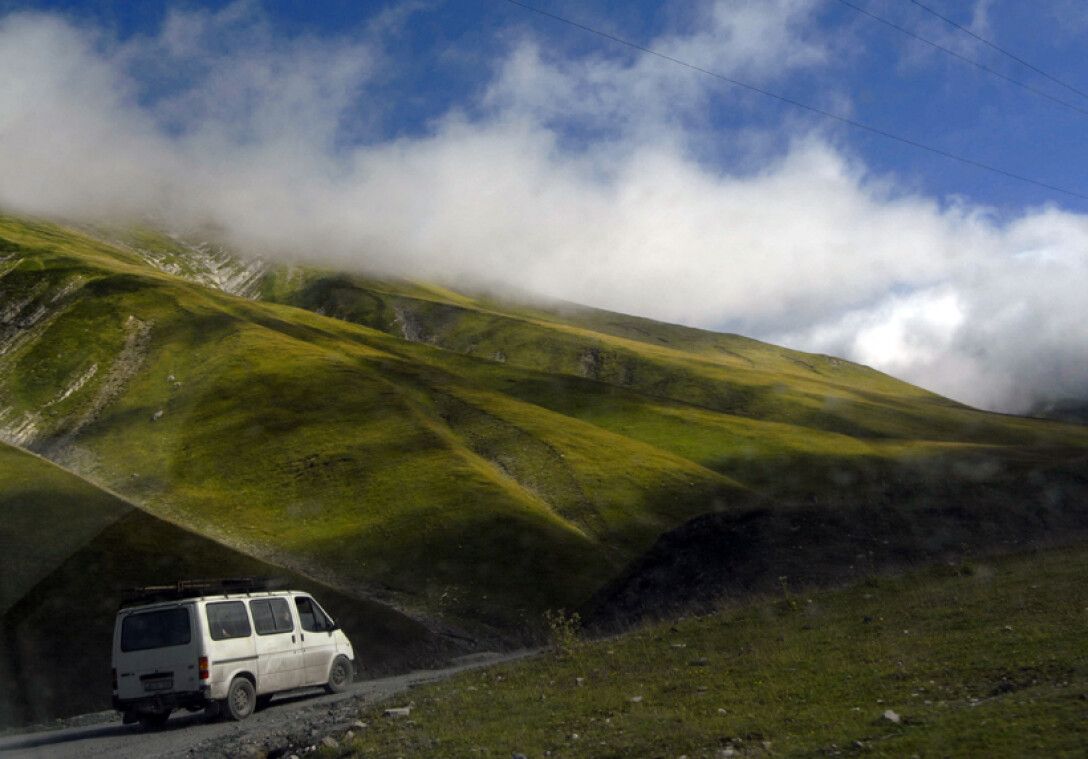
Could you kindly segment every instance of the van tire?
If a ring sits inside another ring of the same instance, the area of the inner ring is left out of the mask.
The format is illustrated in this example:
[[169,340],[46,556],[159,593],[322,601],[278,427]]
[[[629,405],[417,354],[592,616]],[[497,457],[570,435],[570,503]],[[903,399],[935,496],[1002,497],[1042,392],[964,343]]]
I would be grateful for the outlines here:
[[155,730],[163,728],[170,717],[170,711],[164,712],[141,713],[138,718],[141,727],[145,730]]
[[252,714],[256,705],[256,693],[253,683],[245,677],[236,677],[230,684],[224,706],[226,714],[233,720],[237,721],[244,720]]
[[351,683],[353,679],[353,671],[351,663],[346,657],[341,655],[335,658],[330,669],[330,673],[328,682],[325,687],[329,693],[339,693],[345,691]]

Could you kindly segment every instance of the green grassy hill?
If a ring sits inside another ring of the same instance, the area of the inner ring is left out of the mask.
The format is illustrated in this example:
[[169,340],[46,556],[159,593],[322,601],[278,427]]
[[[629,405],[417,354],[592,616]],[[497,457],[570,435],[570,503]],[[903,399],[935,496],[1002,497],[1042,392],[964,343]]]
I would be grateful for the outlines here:
[[[239,551],[410,613],[421,621],[506,633],[539,626],[543,610],[583,606],[633,566],[661,536],[709,513],[736,515],[803,505],[889,512],[939,525],[944,517],[921,508],[939,497],[963,498],[964,518],[938,541],[913,546],[920,561],[956,550],[990,518],[981,491],[998,489],[1013,476],[1022,486],[1006,506],[1021,518],[1017,540],[1046,538],[1082,525],[1088,428],[979,412],[857,365],[748,340],[561,304],[518,304],[429,285],[368,279],[286,266],[263,268],[221,259],[223,252],[145,231],[106,235],[26,219],[0,218],[0,436],[54,460],[156,515]],[[260,274],[243,298],[224,291],[223,270],[232,283]],[[844,542],[846,552],[826,560],[850,564],[852,544]],[[797,544],[806,537],[788,532],[776,540]]]
[[1083,757],[1088,751],[1088,666],[1084,654],[1084,627],[1088,610],[1088,552],[1082,548],[1010,557],[994,562],[946,565],[899,577],[876,576],[845,589],[819,592],[801,588],[727,607],[707,616],[649,626],[629,634],[576,646],[568,656],[543,655],[534,660],[492,668],[412,691],[410,719],[384,719],[381,704],[359,714],[369,727],[348,744],[351,756],[526,756],[806,757],[824,756]]
[[[5,301],[22,307],[10,325],[0,388],[2,420],[18,441],[63,463],[156,512],[234,545],[413,608],[507,621],[585,595],[645,546],[662,528],[700,512],[710,495],[741,490],[727,478],[660,449],[557,414],[497,390],[508,380],[534,380],[529,373],[488,375],[494,367],[297,309],[245,301],[154,271],[135,256],[58,228],[10,222],[3,227],[11,267],[0,281]],[[673,490],[683,498],[650,504],[647,495]]]

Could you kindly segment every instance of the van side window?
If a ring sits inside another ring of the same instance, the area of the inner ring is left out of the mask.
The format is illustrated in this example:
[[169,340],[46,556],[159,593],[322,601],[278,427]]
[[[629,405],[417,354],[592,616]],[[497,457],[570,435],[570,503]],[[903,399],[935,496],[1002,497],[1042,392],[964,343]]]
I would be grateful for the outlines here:
[[331,628],[331,624],[328,619],[310,598],[302,597],[295,597],[296,605],[298,609],[301,626],[304,630],[312,632],[320,632],[325,631]]
[[287,599],[283,598],[270,599],[273,615],[276,622],[276,628],[278,632],[294,632],[294,623]]
[[249,604],[256,632],[260,635],[264,635],[289,632],[294,631],[294,625],[287,601],[281,598],[251,600]]
[[242,637],[248,637],[251,633],[249,618],[244,605],[240,600],[227,602],[207,603],[206,608],[206,615],[210,633],[212,640],[221,640]]

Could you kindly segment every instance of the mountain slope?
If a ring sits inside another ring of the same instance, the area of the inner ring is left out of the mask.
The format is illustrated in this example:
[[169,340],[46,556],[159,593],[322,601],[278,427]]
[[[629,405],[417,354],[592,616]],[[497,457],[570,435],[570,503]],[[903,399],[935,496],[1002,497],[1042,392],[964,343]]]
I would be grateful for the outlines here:
[[[372,327],[445,350],[556,375],[582,377],[650,397],[746,419],[789,424],[811,430],[845,434],[865,440],[918,439],[964,442],[1034,442],[1045,428],[1000,415],[980,412],[865,367],[829,356],[799,352],[737,336],[660,323],[646,319],[567,304],[526,305],[488,296],[469,296],[431,286],[304,269],[281,268],[270,271],[262,288],[263,297]],[[565,389],[562,398],[541,398],[566,413],[578,410],[571,402],[580,396]]]
[[[743,490],[731,481],[680,457],[481,387],[469,362],[371,330],[285,307],[251,303],[154,271],[134,255],[56,226],[9,221],[2,226],[9,266],[0,287],[13,315],[6,317],[6,350],[0,361],[0,419],[10,438],[78,470],[149,509],[221,540],[352,589],[362,589],[417,610],[515,622],[521,615],[583,599],[670,524],[701,512],[711,494]],[[681,497],[648,503],[656,490],[676,491]]]
[[[1064,528],[1083,495],[1084,428],[978,412],[849,362],[791,351],[748,340],[575,307],[519,304],[422,285],[279,267],[264,273],[257,302],[198,284],[147,262],[155,233],[142,231],[141,246],[119,246],[58,225],[7,218],[0,228],[0,428],[5,436],[114,489],[143,508],[236,548],[420,615],[509,628],[536,625],[543,609],[581,606],[653,545],[660,535],[708,512],[735,513],[814,501],[907,510],[935,496],[934,477],[970,488],[1023,460],[1025,477],[1064,461],[1074,476],[1033,485],[1013,507],[1035,514],[1032,500],[1048,499],[1025,538]],[[938,471],[918,462],[947,461]]]

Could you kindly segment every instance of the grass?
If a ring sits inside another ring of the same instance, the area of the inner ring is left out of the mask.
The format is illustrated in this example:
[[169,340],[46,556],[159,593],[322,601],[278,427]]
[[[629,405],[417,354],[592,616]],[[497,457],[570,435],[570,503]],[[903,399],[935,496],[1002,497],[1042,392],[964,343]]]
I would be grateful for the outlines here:
[[[649,626],[616,638],[583,643],[566,656],[547,652],[531,661],[497,667],[416,689],[406,697],[414,706],[409,719],[383,718],[381,705],[360,714],[369,727],[349,745],[353,756],[526,756],[667,757],[864,755],[885,756],[1083,756],[1088,749],[1088,663],[1084,656],[1083,630],[1088,617],[1088,549],[1077,548],[1034,553],[988,562],[940,566],[895,577],[879,576],[845,589],[816,591],[785,587],[780,595],[724,609],[712,615]],[[883,718],[886,709],[898,714],[898,724]]]
[[[1037,499],[1058,499],[1046,529],[1067,529],[1083,494],[1086,428],[978,412],[855,364],[748,340],[587,309],[521,304],[415,283],[376,280],[287,267],[272,270],[263,281],[264,302],[236,298],[163,271],[137,252],[150,251],[184,275],[187,247],[146,229],[132,231],[126,248],[47,222],[0,218],[0,303],[27,303],[0,331],[9,348],[0,357],[0,432],[31,420],[36,430],[27,445],[156,514],[246,553],[412,612],[511,635],[536,626],[545,609],[580,607],[663,534],[702,513],[831,497],[901,508],[898,498],[930,499],[950,477],[964,494],[981,481],[1001,487],[1012,470],[1024,484],[1011,508],[1028,510]],[[418,343],[400,339],[409,321]],[[1064,474],[1055,488],[1047,478],[1056,468]]]

